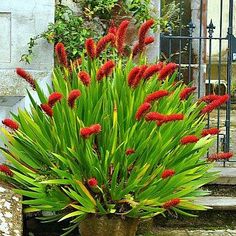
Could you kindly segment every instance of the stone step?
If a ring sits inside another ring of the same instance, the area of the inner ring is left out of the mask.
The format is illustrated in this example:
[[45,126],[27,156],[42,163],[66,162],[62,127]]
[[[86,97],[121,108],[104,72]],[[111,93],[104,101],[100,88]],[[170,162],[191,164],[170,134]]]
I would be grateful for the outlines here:
[[235,211],[236,209],[236,197],[232,197],[218,196],[205,196],[207,197],[202,197],[197,199],[195,202],[198,204],[204,205],[212,208],[212,210],[228,210]]
[[157,229],[153,232],[152,233],[140,234],[136,235],[139,236],[235,236],[236,234],[236,230],[227,229],[213,230],[209,230],[201,229],[197,230],[179,229]]
[[219,172],[219,178],[213,182],[212,183],[212,184],[231,185],[236,185],[236,167],[215,167],[210,171],[214,171]]

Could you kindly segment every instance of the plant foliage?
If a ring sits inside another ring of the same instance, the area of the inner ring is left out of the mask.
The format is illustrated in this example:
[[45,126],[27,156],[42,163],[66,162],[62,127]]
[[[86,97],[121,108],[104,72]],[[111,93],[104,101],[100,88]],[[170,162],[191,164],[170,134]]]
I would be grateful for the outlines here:
[[[29,92],[31,103],[31,111],[19,110],[18,114],[13,116],[19,126],[12,121],[7,120],[3,123],[12,130],[3,128],[5,146],[2,150],[5,156],[11,164],[10,170],[0,175],[7,181],[16,187],[15,192],[28,198],[22,202],[28,206],[24,212],[44,211],[56,211],[56,215],[43,219],[47,221],[60,220],[70,218],[72,226],[67,233],[84,218],[91,214],[103,215],[108,214],[113,214],[125,217],[142,218],[149,218],[167,211],[174,211],[181,214],[189,215],[188,210],[204,210],[206,207],[195,204],[194,200],[198,197],[208,194],[200,188],[216,178],[215,173],[207,171],[213,166],[210,162],[202,158],[215,139],[210,135],[200,136],[205,126],[203,110],[207,103],[196,101],[192,94],[185,95],[194,89],[187,89],[182,81],[176,81],[177,72],[172,69],[177,67],[172,63],[165,65],[157,64],[164,67],[151,75],[151,69],[156,68],[156,64],[145,66],[145,79],[141,79],[137,86],[133,86],[132,77],[136,69],[147,63],[143,54],[133,62],[132,55],[126,57],[118,53],[111,42],[109,51],[111,62],[107,62],[106,54],[97,55],[91,59],[91,52],[83,50],[79,64],[67,66],[59,65],[54,70],[52,79],[53,88],[47,87],[51,94],[49,99],[35,81],[36,90],[40,103],[45,105],[39,106]],[[140,106],[145,102],[149,104],[149,113],[145,116]],[[58,56],[65,56],[62,45],[56,47]],[[152,118],[153,113],[162,118]],[[122,41],[116,38],[116,42]]]

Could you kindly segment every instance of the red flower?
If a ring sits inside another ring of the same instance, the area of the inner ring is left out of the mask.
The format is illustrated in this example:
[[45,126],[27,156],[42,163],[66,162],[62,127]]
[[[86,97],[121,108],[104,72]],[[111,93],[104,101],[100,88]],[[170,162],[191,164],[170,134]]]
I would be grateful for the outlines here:
[[34,90],[36,88],[35,81],[29,73],[27,72],[22,68],[16,68],[16,71],[17,75],[18,75],[27,81]]
[[148,31],[154,23],[155,23],[153,19],[149,19],[151,20],[148,20],[142,24],[140,28],[138,33],[139,41],[139,45],[141,49],[145,46],[145,41],[146,35]]
[[151,104],[146,102],[142,104],[138,109],[135,116],[136,118],[136,120],[140,120],[151,108]]
[[19,126],[20,125],[16,122],[10,119],[7,118],[3,120],[2,123],[3,124],[8,127],[14,130],[18,130]]
[[163,119],[164,120],[157,121],[157,125],[160,126],[164,123],[166,123],[174,121],[182,120],[184,119],[184,115],[182,114],[173,114],[169,115],[165,115]]
[[196,90],[196,87],[186,87],[188,88],[185,88],[181,91],[180,95],[180,99],[183,100],[187,99],[190,95],[192,92]]
[[199,138],[197,136],[193,135],[189,135],[184,137],[180,140],[181,144],[186,145],[184,144],[194,143],[198,142]]
[[88,55],[91,59],[94,59],[96,56],[96,46],[94,40],[91,38],[90,38],[86,40],[85,45],[86,50]]
[[[141,47],[140,46],[138,41],[137,43],[135,43],[133,47],[132,52],[133,57],[134,57],[138,54],[142,52],[143,48]],[[145,46],[147,46],[149,44],[153,43],[155,41],[154,37],[150,36],[150,37],[145,38]]]
[[69,94],[68,99],[68,103],[71,108],[73,108],[75,104],[76,99],[79,97],[80,97],[81,93],[80,90],[72,90]]
[[213,162],[211,161],[223,160],[227,160],[232,157],[233,157],[233,153],[231,152],[223,153],[223,152],[221,153],[217,153],[213,154],[208,157],[208,161],[209,161]]
[[179,120],[183,120],[184,119],[184,115],[182,114],[172,114],[170,115],[166,115],[164,121],[167,122],[175,121]]
[[101,132],[101,125],[99,124],[93,124],[95,125],[91,125],[90,128],[94,134],[96,134],[100,132]]
[[48,99],[48,105],[52,107],[56,104],[56,102],[60,101],[62,99],[63,95],[61,93],[57,92],[53,92],[52,95],[51,93]]
[[167,169],[165,170],[164,170],[161,176],[162,179],[165,179],[174,175],[175,173],[175,171],[171,169]]
[[13,176],[13,173],[8,166],[1,164],[0,167],[0,172],[2,172],[11,177]]
[[146,121],[156,121],[158,120],[163,121],[161,120],[165,119],[165,115],[161,114],[157,112],[149,112],[145,117]]
[[144,73],[148,67],[147,65],[142,65],[138,68],[140,68],[139,72],[136,76],[134,82],[133,80],[132,86],[133,88],[137,87],[142,78]]
[[55,47],[55,51],[59,64],[60,64],[66,67],[68,66],[67,55],[65,48],[63,43],[59,42],[60,43],[57,43]]
[[178,198],[174,199],[173,199],[164,203],[163,206],[163,208],[168,209],[176,206],[180,203],[180,199]]
[[116,35],[117,31],[117,28],[114,24],[114,20],[111,20],[109,30],[108,28],[108,33],[112,33],[112,34]]
[[98,184],[98,182],[96,178],[90,178],[90,180],[89,178],[87,182],[90,187],[96,187]]
[[127,33],[128,26],[130,22],[127,20],[123,20],[125,21],[122,21],[118,28],[117,32],[116,36],[117,34],[117,49],[119,54],[122,55],[124,52],[124,46],[126,35],[126,31]]
[[129,72],[128,77],[128,85],[131,87],[134,85],[136,77],[140,71],[140,67],[137,66],[135,67]]
[[44,112],[49,116],[52,117],[53,115],[53,111],[50,105],[46,104],[41,104],[41,107]]
[[177,67],[178,69],[178,65],[174,63],[169,63],[161,69],[158,75],[158,79],[160,80],[164,80],[167,76],[171,75],[176,69]]
[[221,131],[217,128],[209,128],[211,129],[206,129],[202,130],[202,133],[201,134],[203,137],[209,135],[215,135],[219,133]]
[[91,80],[91,79],[88,73],[84,71],[82,71],[78,73],[78,76],[79,78],[85,86],[88,86],[90,84]]
[[135,153],[135,150],[133,149],[127,149],[125,153],[127,154],[125,155],[130,155]]
[[96,77],[97,81],[100,81],[104,78],[103,77],[107,76],[106,77],[110,75],[111,74],[114,67],[115,67],[115,63],[111,60],[108,61],[102,66],[101,67],[97,72],[97,73]]
[[224,95],[222,96],[218,96],[220,97],[216,100],[214,100],[203,108],[201,112],[203,114],[209,113],[216,108],[222,105],[223,104],[228,101],[229,97],[229,95]]
[[152,102],[157,100],[163,97],[168,95],[169,94],[167,90],[159,90],[150,94],[146,97],[145,102]]
[[145,40],[145,46],[154,42],[155,40],[156,39],[152,36],[148,36],[150,37],[146,37]]
[[219,95],[211,94],[206,96],[205,96],[199,99],[201,100],[198,101],[202,102],[201,101],[208,103],[209,103],[220,98],[220,96]]
[[157,63],[159,64],[152,65],[146,69],[143,75],[143,79],[148,79],[155,74],[161,70],[163,66],[163,63],[161,62]]
[[101,125],[99,124],[93,124],[95,125],[91,125],[90,127],[85,127],[80,129],[80,134],[83,138],[87,139],[88,138],[93,134],[99,134],[97,133],[101,132]]
[[115,35],[111,33],[109,33],[98,41],[96,51],[96,56],[98,57],[101,53],[101,52],[105,50],[106,46],[110,43],[111,43],[115,41]]

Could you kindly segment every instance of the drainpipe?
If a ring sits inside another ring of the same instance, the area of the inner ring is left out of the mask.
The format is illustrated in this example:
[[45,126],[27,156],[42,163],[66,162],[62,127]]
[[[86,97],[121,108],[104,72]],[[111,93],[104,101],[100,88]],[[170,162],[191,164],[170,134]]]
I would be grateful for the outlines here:
[[[206,40],[196,39],[194,40],[192,46],[193,44],[194,63],[196,63],[192,65],[194,86],[196,86],[197,87],[198,97],[204,96],[205,94],[205,89],[206,71],[207,67],[206,62]],[[196,26],[196,27],[193,33],[193,37],[207,37],[207,0],[191,0],[191,4],[192,20]]]
[[[155,38],[155,41],[147,47],[147,52],[148,62],[150,63],[154,63],[159,59],[160,53],[160,29],[156,29],[158,30],[151,35]],[[153,15],[156,18],[160,17],[161,5],[161,1],[159,0],[151,0],[151,5],[152,9],[151,11]]]

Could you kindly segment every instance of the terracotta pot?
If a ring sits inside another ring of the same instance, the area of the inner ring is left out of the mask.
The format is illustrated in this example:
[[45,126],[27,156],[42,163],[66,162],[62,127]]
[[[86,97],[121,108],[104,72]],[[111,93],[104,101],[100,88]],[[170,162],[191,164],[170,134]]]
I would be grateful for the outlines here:
[[86,219],[81,222],[79,226],[79,229],[81,236],[135,236],[137,229],[137,228],[139,221],[138,219],[129,218],[127,217],[124,219],[118,216],[99,216],[91,215]]

